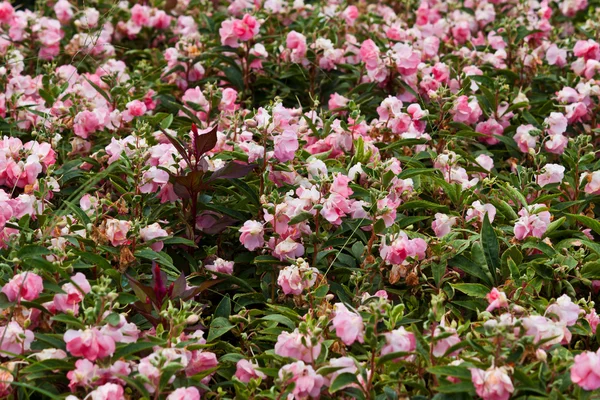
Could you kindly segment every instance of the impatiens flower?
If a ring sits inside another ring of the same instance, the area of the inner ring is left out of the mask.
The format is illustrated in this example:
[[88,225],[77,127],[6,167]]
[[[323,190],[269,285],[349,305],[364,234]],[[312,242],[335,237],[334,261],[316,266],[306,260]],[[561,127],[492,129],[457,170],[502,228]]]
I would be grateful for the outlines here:
[[526,207],[519,211],[520,218],[515,224],[514,229],[515,239],[522,240],[530,236],[538,238],[541,238],[547,230],[548,226],[551,222],[551,216],[549,211],[543,211],[535,213],[535,210],[543,206],[539,204]]
[[592,309],[590,312],[585,315],[585,318],[588,322],[591,328],[592,332],[592,333],[596,334],[597,327],[600,323],[600,316],[597,314],[595,309]]
[[28,301],[32,301],[38,298],[43,289],[43,282],[40,276],[32,272],[24,272],[16,275],[2,288],[2,292],[7,296],[8,300],[12,302],[23,299]]
[[66,293],[58,293],[54,296],[53,305],[57,311],[64,312],[70,312],[77,316],[79,310],[79,306],[85,295],[91,291],[91,287],[85,276],[81,273],[76,273],[71,279],[72,283],[70,282],[62,286],[62,290]]
[[[435,342],[432,353],[436,357],[441,357],[445,355],[450,348],[456,345],[462,341],[454,329],[449,327],[439,325],[435,328],[433,337]],[[452,355],[456,355],[460,350],[460,349],[452,353]]]
[[131,222],[129,221],[113,219],[106,220],[106,236],[113,246],[120,246],[128,243],[127,235],[131,227]]
[[451,232],[451,228],[457,223],[457,217],[451,217],[445,214],[441,213],[435,213],[435,219],[432,223],[432,228],[438,238],[441,238]]
[[542,169],[540,174],[536,176],[536,181],[539,185],[543,187],[550,184],[559,183],[563,181],[564,175],[565,167],[561,165],[557,164],[546,164]]
[[529,124],[527,125],[522,125],[517,128],[516,133],[513,137],[514,141],[516,142],[519,149],[521,151],[528,154],[530,149],[535,149],[536,144],[538,139],[537,136],[533,136],[531,133],[537,130],[533,125]]
[[[167,237],[168,235],[167,231],[161,228],[161,227],[158,223],[154,223],[144,228],[140,229],[140,235],[143,240],[147,242],[155,239],[163,237]],[[159,241],[154,243],[150,246],[153,250],[159,252],[163,249],[164,245],[162,241]]]
[[278,161],[285,162],[290,161],[294,159],[296,150],[298,150],[299,146],[297,135],[293,130],[287,129],[283,133],[279,135],[274,138],[274,154]]
[[23,329],[16,321],[12,321],[0,328],[0,356],[12,358],[21,355],[26,351],[30,350],[34,338],[34,334],[31,330]]
[[275,354],[284,357],[292,358],[304,361],[304,362],[311,363],[317,359],[321,351],[321,343],[319,342],[313,345],[311,341],[312,337],[313,336],[301,334],[297,329],[292,332],[282,332],[278,337],[274,348]]
[[188,357],[188,364],[185,370],[187,377],[192,376],[207,370],[217,367],[218,363],[216,356],[213,352],[198,350],[194,350],[191,357]]
[[250,220],[245,222],[243,226],[240,229],[241,234],[240,238],[240,242],[244,245],[244,247],[250,251],[253,251],[258,248],[264,245],[264,236],[263,226],[261,222]]
[[90,400],[125,400],[123,387],[117,384],[111,383],[107,383],[90,392],[89,397]]
[[486,309],[486,311],[490,312],[498,308],[508,308],[508,303],[506,295],[504,292],[500,291],[496,288],[494,288],[485,296],[489,303],[489,305]]
[[265,379],[267,375],[255,369],[257,366],[249,361],[244,359],[242,359],[237,362],[236,366],[236,370],[235,377],[242,382],[247,383],[252,379],[260,378],[261,379]]
[[597,352],[585,351],[575,356],[573,365],[570,371],[571,381],[585,390],[590,391],[600,389],[600,348]]
[[188,387],[186,388],[181,388],[177,389],[168,396],[166,400],[200,400],[201,396],[197,388],[193,387]]
[[386,344],[382,347],[381,352],[381,356],[398,352],[411,352],[415,351],[416,347],[416,340],[415,335],[411,332],[406,331],[405,327],[400,327],[400,328],[384,334],[386,340]]
[[456,122],[461,122],[467,124],[473,124],[477,122],[482,114],[482,111],[475,97],[471,100],[466,96],[462,95],[464,96],[460,96],[455,100],[454,105],[452,112],[454,116],[453,120]]
[[290,237],[289,237],[284,240],[278,243],[273,251],[273,255],[283,261],[289,258],[292,259],[296,259],[304,254],[304,247],[302,244],[295,241]]
[[84,357],[90,361],[94,361],[113,354],[115,350],[115,342],[112,337],[102,334],[96,327],[83,330],[67,330],[64,335],[67,350],[75,357]]
[[585,173],[581,176],[581,180],[588,181],[584,188],[585,193],[596,195],[600,194],[600,169],[599,171],[595,171],[591,174]]
[[212,263],[206,265],[205,268],[210,271],[230,275],[233,273],[234,262],[225,260],[220,258],[216,258]]
[[348,346],[352,345],[355,342],[363,343],[364,328],[363,319],[359,314],[349,311],[345,305],[341,303],[336,303],[334,306],[334,317],[332,320],[332,324],[337,336]]
[[543,347],[548,348],[555,344],[561,343],[565,339],[565,335],[568,331],[563,324],[555,322],[550,319],[543,316],[536,315],[528,317],[522,319],[521,322],[526,331],[526,336],[533,336],[534,344],[543,341]]
[[470,368],[472,381],[478,396],[485,400],[505,400],[509,399],[514,390],[512,382],[505,368],[501,367],[491,367],[486,371],[476,368]]
[[301,258],[297,259],[295,264],[283,268],[280,272],[277,281],[278,285],[282,288],[284,294],[300,295],[306,289],[310,288],[315,284],[319,271],[315,268],[310,267],[308,263]]
[[388,246],[384,241],[381,246],[380,251],[381,257],[389,264],[395,264],[393,265],[401,264],[408,258],[417,258],[421,259],[425,258],[425,252],[427,245],[425,241],[421,238],[409,239],[405,232],[401,232]]
[[547,310],[547,314],[553,314],[557,316],[559,321],[567,326],[571,326],[575,325],[580,315],[584,312],[579,306],[572,302],[572,301],[568,295],[564,294],[557,299],[556,302],[550,305]]
[[324,377],[316,373],[312,366],[308,365],[301,361],[299,361],[286,365],[281,368],[279,372],[279,379],[284,383],[286,387],[291,385],[293,382],[294,386],[292,392],[293,398],[298,399],[319,398],[321,389],[326,383],[326,381]]

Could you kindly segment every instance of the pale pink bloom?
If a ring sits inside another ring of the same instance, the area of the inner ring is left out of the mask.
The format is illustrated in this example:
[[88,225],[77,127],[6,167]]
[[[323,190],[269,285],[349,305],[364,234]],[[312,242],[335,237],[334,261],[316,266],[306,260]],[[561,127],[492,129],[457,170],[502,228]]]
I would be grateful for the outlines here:
[[318,274],[318,269],[311,267],[303,260],[299,258],[295,264],[284,267],[280,272],[277,281],[278,285],[282,288],[284,294],[300,295],[305,289],[309,289],[315,284]]
[[[102,327],[100,331],[103,335],[110,336],[117,343],[135,343],[138,339],[140,335],[140,331],[136,324],[127,322],[125,315],[121,314],[119,316],[119,322],[115,325],[107,324]],[[105,317],[108,316],[109,312],[106,312]]]
[[549,136],[551,137],[544,142],[544,146],[547,151],[554,154],[562,154],[568,144],[568,138],[561,134],[555,134]]
[[168,396],[166,400],[200,400],[201,396],[197,388],[193,387],[188,387],[186,388],[179,388],[174,391]]
[[364,326],[362,317],[357,313],[349,311],[343,303],[336,303],[334,306],[334,317],[332,320],[332,324],[337,336],[340,338],[345,345],[350,346],[356,341],[363,344]]
[[[140,235],[143,241],[147,242],[155,239],[164,237],[168,237],[168,234],[166,230],[162,229],[159,223],[154,223],[144,228],[140,229]],[[162,241],[158,241],[151,244],[151,248],[155,251],[159,252],[163,249],[164,245]]]
[[123,387],[117,384],[113,383],[106,383],[95,390],[89,393],[89,400],[125,400]]
[[295,156],[295,152],[299,149],[299,145],[297,133],[290,129],[285,129],[283,133],[277,136],[273,139],[274,145],[274,154],[278,161],[285,162],[293,160]]
[[380,60],[379,54],[380,54],[379,49],[373,40],[369,39],[363,42],[360,48],[360,53],[361,61],[365,63],[367,70],[373,70],[379,67]]
[[264,231],[263,224],[257,221],[251,220],[245,222],[243,226],[240,229],[241,234],[240,237],[240,241],[244,246],[247,250],[253,251],[258,248],[264,246]]
[[304,254],[304,246],[296,241],[290,237],[289,237],[284,240],[279,242],[275,247],[272,254],[280,260],[283,261],[289,258],[294,259],[298,258]]
[[591,328],[593,334],[595,334],[597,329],[598,324],[600,324],[600,317],[596,312],[596,310],[592,308],[590,312],[589,313],[585,315],[585,319],[587,320]]
[[64,340],[66,343],[67,350],[75,357],[84,357],[89,360],[93,361],[112,355],[115,350],[115,342],[112,337],[102,334],[96,327],[83,330],[67,330],[64,335]]
[[219,30],[220,39],[223,46],[229,46],[233,48],[239,47],[238,37],[235,33],[234,28],[234,20],[226,20],[223,21]]
[[572,326],[576,324],[580,314],[585,313],[577,304],[573,303],[568,295],[564,294],[557,299],[555,303],[551,304],[547,309],[546,314],[553,314],[557,316],[560,323],[564,324],[567,326]]
[[562,342],[565,337],[565,333],[568,331],[564,325],[543,316],[533,315],[535,316],[526,317],[521,320],[521,322],[526,331],[525,335],[534,337],[533,341],[537,344],[541,341],[544,341],[543,346],[544,348],[548,348],[554,345]]
[[29,330],[24,330],[16,321],[12,321],[0,328],[0,356],[5,357],[12,358],[25,352],[30,350],[34,337],[34,333]]
[[489,305],[486,309],[486,311],[490,312],[496,309],[501,308],[508,308],[508,302],[505,292],[500,291],[496,288],[494,288],[485,296],[488,301]]
[[551,214],[547,211],[543,211],[538,213],[533,213],[536,209],[543,206],[538,204],[524,208],[519,211],[520,218],[516,223],[514,229],[515,239],[522,240],[530,236],[538,238],[542,237],[546,231],[548,226],[550,223]]
[[124,122],[130,122],[134,117],[138,117],[144,115],[147,110],[145,103],[139,100],[134,100],[126,104],[127,111],[122,112],[121,117]]
[[333,93],[332,95],[331,93],[328,103],[329,110],[333,110],[346,107],[349,101],[349,99],[337,93]]
[[274,348],[275,354],[283,357],[294,358],[309,363],[314,362],[318,357],[321,351],[321,343],[319,342],[313,346],[311,342],[311,336],[301,334],[297,329],[292,332],[283,332],[279,335]]
[[102,128],[102,124],[96,113],[90,111],[84,110],[76,115],[73,121],[73,130],[75,134],[85,139],[89,137],[90,134]]
[[494,166],[494,163],[493,158],[485,154],[480,154],[480,155],[476,157],[475,161],[483,168],[488,171],[492,170]]
[[340,225],[342,222],[342,218],[352,211],[348,200],[342,196],[336,193],[332,193],[325,201],[322,205],[324,207],[320,210],[320,214],[329,222],[334,225]]
[[255,37],[259,33],[260,23],[252,16],[246,13],[241,20],[234,20],[233,25],[233,30],[238,39],[242,41],[247,41]]
[[[436,357],[441,357],[445,355],[450,348],[461,342],[461,340],[457,333],[455,329],[447,327],[440,325],[435,328],[434,333],[434,345],[432,354]],[[451,355],[456,355],[460,350],[460,349],[450,354]],[[444,335],[444,337],[437,339],[438,337]]]
[[567,61],[567,51],[558,47],[557,45],[553,43],[548,48],[546,51],[546,59],[549,65],[555,65],[559,67],[565,66]]
[[409,239],[405,232],[400,232],[400,234],[394,239],[390,245],[387,245],[384,240],[380,248],[380,256],[389,264],[401,264],[408,258],[417,258],[421,259],[425,258],[425,253],[427,246],[426,242],[422,238]]
[[324,377],[316,373],[312,366],[308,365],[301,361],[297,361],[297,362],[283,366],[279,372],[279,379],[287,385],[285,386],[290,386],[293,382],[294,386],[291,396],[295,399],[306,399],[310,398],[317,399],[319,398],[322,387],[326,385],[326,381]]
[[78,386],[84,387],[88,387],[99,380],[100,380],[101,370],[98,366],[86,359],[80,359],[76,361],[74,370],[68,372],[66,376],[70,380],[69,387],[73,393]]
[[537,136],[532,136],[531,133],[537,129],[532,125],[528,124],[526,125],[521,125],[517,128],[516,133],[513,137],[514,141],[516,142],[518,147],[521,152],[528,154],[530,149],[535,149],[536,144],[538,139]]
[[83,299],[85,294],[89,293],[91,291],[91,287],[85,276],[81,273],[78,273],[71,278],[73,283],[70,282],[62,286],[62,290],[66,293],[57,293],[54,297],[53,302],[53,306],[57,311],[64,312],[71,312],[75,315],[77,315],[79,310],[79,304]]
[[261,372],[256,370],[256,365],[247,360],[242,359],[237,362],[236,367],[235,377],[242,382],[247,383],[252,379],[260,378],[261,379],[266,379],[266,375]]
[[51,348],[47,348],[35,354],[35,356],[38,361],[42,361],[50,359],[63,359],[67,358],[67,353],[64,351],[59,349]]
[[335,175],[335,176],[330,188],[331,193],[336,193],[346,198],[353,194],[353,190],[347,185],[351,182],[351,179],[345,175],[339,173]]
[[287,34],[286,40],[286,48],[291,51],[290,56],[290,61],[294,63],[303,64],[307,62],[306,56],[307,48],[306,37],[300,33],[292,31]]
[[600,169],[599,171],[595,171],[591,173],[583,173],[581,179],[583,180],[587,180],[587,183],[584,188],[584,192],[590,194],[596,195],[600,194]]
[[126,236],[131,228],[131,222],[122,220],[112,219],[108,219],[106,222],[106,235],[109,240],[114,247],[119,246],[130,243]]
[[16,275],[2,288],[2,292],[7,296],[8,300],[12,302],[23,299],[28,301],[32,301],[39,297],[40,294],[43,290],[43,282],[40,276],[32,272],[24,272]]
[[192,376],[204,371],[217,367],[218,363],[217,359],[215,354],[211,352],[199,350],[194,350],[191,357],[189,357],[189,361],[187,366],[185,370],[187,377]]
[[483,222],[483,217],[484,219],[486,213],[490,222],[490,223],[494,222],[494,218],[496,218],[496,208],[491,204],[483,204],[479,200],[475,201],[467,211],[467,215],[465,219],[467,221],[477,218],[479,222]]
[[565,167],[561,165],[557,164],[546,164],[542,169],[542,173],[536,176],[536,181],[539,185],[543,187],[547,185],[557,183],[561,183],[564,177]]
[[381,352],[381,356],[394,353],[399,352],[412,352],[416,350],[416,339],[413,333],[407,331],[404,327],[400,327],[400,328],[384,334],[386,340],[386,344],[382,347]]
[[345,20],[347,25],[352,26],[353,26],[355,21],[359,16],[359,12],[357,7],[353,5],[352,6],[348,6],[343,12],[342,14]]
[[234,261],[227,261],[221,258],[217,257],[212,263],[205,266],[206,269],[213,272],[217,272],[223,274],[231,275],[233,273]]
[[504,131],[504,127],[498,122],[495,119],[491,118],[483,122],[478,123],[476,126],[475,131],[482,134],[487,135],[484,137],[480,137],[479,140],[489,145],[494,145],[500,142],[495,136],[502,136]]
[[451,232],[451,228],[457,223],[457,217],[451,217],[445,214],[441,213],[435,213],[435,219],[432,223],[432,228],[438,238],[441,238]]
[[570,371],[571,381],[585,390],[590,391],[595,390],[600,388],[600,348],[597,352],[585,351],[575,356],[573,365]]
[[232,112],[237,110],[240,106],[235,103],[237,99],[238,94],[236,90],[231,88],[225,88],[222,93],[222,95],[219,107],[220,110],[225,111]]
[[504,367],[491,367],[486,371],[476,368],[470,368],[471,376],[473,384],[475,387],[477,395],[484,400],[508,400],[514,391],[513,385],[509,375]]
[[544,120],[544,123],[547,127],[547,132],[552,135],[563,134],[567,129],[568,125],[568,121],[566,117],[561,113],[556,112],[552,112],[549,117]]
[[473,124],[477,122],[482,114],[482,111],[478,103],[476,98],[469,100],[468,96],[462,95],[455,100],[452,112],[454,116],[453,120],[456,122],[461,122],[467,124]]
[[421,52],[414,50],[412,46],[402,43],[396,43],[392,48],[395,52],[393,56],[395,60],[397,70],[400,74],[405,75],[411,75],[416,72],[421,61]]
[[596,60],[600,60],[600,45],[592,39],[588,39],[587,41],[582,40],[578,40],[575,45],[573,49],[574,55],[577,57],[582,57],[586,60],[592,59]]

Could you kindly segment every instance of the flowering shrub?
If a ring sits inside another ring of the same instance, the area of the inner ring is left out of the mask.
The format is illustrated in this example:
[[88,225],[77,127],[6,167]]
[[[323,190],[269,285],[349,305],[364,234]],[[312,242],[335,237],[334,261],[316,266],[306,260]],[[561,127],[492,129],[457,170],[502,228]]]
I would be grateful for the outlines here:
[[280,399],[354,398],[358,399],[445,398],[587,398],[600,388],[599,318],[594,301],[600,289],[599,159],[600,103],[600,1],[592,0],[365,1],[241,0],[55,1],[39,2],[34,12],[0,1],[0,310],[0,398],[121,400]]

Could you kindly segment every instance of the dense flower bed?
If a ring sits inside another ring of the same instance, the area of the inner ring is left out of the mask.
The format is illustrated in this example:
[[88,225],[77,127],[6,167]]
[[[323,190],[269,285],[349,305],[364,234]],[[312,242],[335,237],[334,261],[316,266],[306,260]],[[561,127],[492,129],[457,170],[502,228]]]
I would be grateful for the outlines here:
[[594,301],[600,290],[600,223],[597,218],[600,190],[599,134],[600,130],[600,3],[596,0],[343,1],[339,0],[206,0],[88,1],[50,0],[31,12],[0,1],[0,287],[0,397],[19,399],[287,399],[350,398],[373,400],[434,397],[438,399],[587,398],[600,386],[599,318]]

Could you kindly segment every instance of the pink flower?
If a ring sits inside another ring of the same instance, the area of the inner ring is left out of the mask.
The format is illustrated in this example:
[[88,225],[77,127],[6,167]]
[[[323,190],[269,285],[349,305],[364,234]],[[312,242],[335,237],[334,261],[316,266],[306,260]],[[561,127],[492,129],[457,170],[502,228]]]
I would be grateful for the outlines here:
[[250,251],[253,251],[258,248],[264,246],[264,229],[262,223],[252,220],[250,220],[245,222],[243,226],[240,229],[241,234],[240,237],[240,241],[244,246],[244,247]]
[[247,383],[252,379],[260,378],[261,379],[266,379],[266,375],[261,372],[256,370],[256,365],[245,359],[242,359],[237,362],[236,366],[236,370],[235,377],[242,382]]
[[559,155],[563,153],[568,143],[568,138],[561,134],[556,134],[554,135],[550,135],[550,138],[545,141],[544,146],[547,151],[554,154],[559,154]]
[[222,95],[219,107],[220,110],[225,111],[232,112],[237,110],[240,106],[235,103],[237,99],[238,94],[236,90],[231,88],[225,88],[222,93]]
[[14,14],[14,10],[11,4],[6,1],[2,1],[4,2],[0,2],[0,23],[9,23],[11,20]]
[[12,321],[0,328],[0,355],[3,357],[7,357],[12,358],[25,352],[30,350],[34,337],[34,333],[29,330],[25,330],[20,326],[18,322]]
[[194,350],[191,357],[189,358],[189,362],[187,366],[185,371],[187,377],[192,376],[204,371],[217,367],[218,363],[217,359],[215,354],[211,352],[198,350]]
[[581,40],[577,41],[573,49],[574,55],[577,57],[582,57],[586,60],[592,59],[595,60],[600,60],[600,45],[592,39],[588,39],[587,41]]
[[565,66],[567,61],[567,51],[563,49],[558,48],[557,44],[551,44],[546,51],[546,59],[549,65],[555,65],[559,67]]
[[462,95],[455,100],[453,110],[452,108],[452,113],[454,116],[453,120],[456,122],[461,122],[467,124],[472,124],[476,123],[482,114],[482,111],[475,97],[474,99],[469,100],[468,96]]
[[485,400],[505,400],[509,399],[514,390],[512,382],[504,367],[491,367],[485,371],[475,368],[470,368],[473,385],[474,385],[478,396]]
[[229,46],[233,48],[239,47],[238,37],[236,35],[234,29],[234,20],[226,20],[223,21],[219,30],[220,39],[223,46]]
[[[168,235],[167,231],[161,228],[161,227],[158,223],[154,223],[144,228],[140,229],[140,235],[143,241],[147,242],[155,239],[163,237],[167,237]],[[158,241],[151,244],[151,248],[155,251],[159,252],[163,249],[164,245],[162,241]]]
[[543,347],[548,348],[554,345],[562,342],[565,337],[565,333],[569,332],[563,324],[553,321],[543,316],[536,315],[521,319],[522,324],[526,331],[526,336],[533,336],[533,342],[536,344],[543,340]]
[[351,179],[345,175],[339,173],[335,175],[335,176],[330,188],[331,193],[336,193],[346,198],[353,194],[353,190],[347,186],[351,181]]
[[89,400],[125,400],[123,387],[117,384],[111,383],[106,383],[95,390],[89,393]]
[[234,261],[227,261],[223,259],[217,257],[212,263],[205,266],[206,269],[213,272],[217,272],[223,274],[231,275],[233,273]]
[[113,219],[108,219],[106,222],[106,236],[110,241],[112,245],[116,247],[121,245],[128,244],[127,234],[131,228],[131,222],[129,221]]
[[405,327],[401,327],[397,329],[390,332],[386,332],[384,335],[386,339],[386,344],[382,347],[381,352],[381,356],[394,353],[399,352],[412,352],[416,350],[416,341],[415,337],[413,333],[406,331]]
[[543,187],[547,185],[557,183],[561,183],[564,177],[565,167],[561,165],[557,164],[546,164],[542,169],[542,173],[536,176],[536,181],[539,185]]
[[295,152],[298,150],[299,146],[298,138],[296,132],[287,128],[283,133],[277,136],[273,139],[274,145],[274,154],[278,161],[285,162],[293,160],[295,156]]
[[[102,327],[100,331],[103,335],[109,336],[117,343],[134,343],[137,341],[140,334],[140,331],[135,323],[128,323],[124,315],[120,313],[119,318],[119,322],[115,325],[107,324]],[[109,312],[106,312],[105,316],[108,316]]]
[[572,302],[572,301],[568,295],[564,294],[557,299],[555,303],[551,304],[547,309],[546,314],[553,314],[557,316],[559,321],[567,326],[572,326],[576,324],[580,314],[585,313],[579,306]]
[[353,5],[352,6],[348,6],[343,12],[342,14],[345,20],[347,25],[352,26],[353,26],[355,21],[359,16],[359,12],[357,7]]
[[78,273],[71,278],[72,283],[70,282],[62,286],[62,290],[66,293],[59,293],[54,296],[53,305],[57,311],[64,312],[71,312],[75,315],[77,315],[79,310],[79,304],[83,299],[85,294],[89,293],[91,291],[91,287],[85,276],[81,273]]
[[[432,354],[436,357],[441,357],[445,355],[450,348],[461,342],[461,340],[457,333],[455,329],[449,327],[441,326],[437,326],[434,331],[434,342],[435,342]],[[450,354],[455,356],[460,350],[460,349]],[[443,339],[437,337],[444,335]]]
[[547,132],[552,135],[562,134],[567,131],[568,123],[568,119],[561,113],[556,112],[552,112],[549,117],[545,119],[544,123],[547,127]]
[[501,291],[500,292],[497,288],[493,288],[490,293],[485,296],[489,303],[489,305],[486,309],[486,311],[490,312],[498,308],[508,308],[508,301],[505,293]]
[[89,328],[84,331],[67,330],[64,335],[64,340],[67,346],[67,350],[75,357],[84,357],[89,360],[93,361],[112,355],[115,350],[115,343],[112,337],[104,335],[96,328]]
[[425,252],[427,245],[425,241],[421,238],[409,239],[405,232],[400,232],[397,238],[388,246],[384,241],[380,248],[380,256],[389,264],[401,264],[409,257],[422,259],[425,258]]
[[600,324],[600,316],[598,316],[595,309],[591,309],[589,313],[585,315],[585,318],[588,322],[591,328],[593,334],[595,334],[597,329],[598,324]]
[[280,271],[277,281],[278,285],[282,288],[284,294],[300,295],[305,289],[309,289],[315,284],[318,274],[318,270],[309,266],[304,260],[299,258],[294,265],[287,266]]
[[101,369],[96,365],[86,359],[78,359],[75,364],[75,370],[69,371],[67,374],[67,378],[70,380],[69,387],[73,393],[78,386],[87,387],[91,386],[94,382],[100,380]]
[[307,50],[306,37],[300,33],[292,31],[287,34],[286,40],[286,46],[289,51],[291,51],[290,56],[290,61],[294,63],[301,64],[306,63],[306,54]]
[[200,400],[201,396],[197,388],[193,387],[189,387],[185,388],[178,388],[168,396],[166,400]]
[[26,272],[15,275],[2,289],[2,293],[6,294],[10,302],[23,299],[28,301],[32,301],[38,298],[43,289],[43,282],[40,276],[32,272]]
[[134,100],[126,104],[127,110],[122,113],[121,117],[124,122],[130,122],[134,117],[138,117],[144,115],[147,110],[146,104],[139,100]]
[[363,42],[360,49],[360,56],[362,61],[366,64],[366,68],[372,70],[377,68],[380,62],[379,53],[380,53],[379,49],[373,40],[369,39]]
[[581,178],[582,180],[586,179],[588,183],[585,185],[584,190],[585,193],[596,195],[600,194],[600,171],[595,171],[591,174],[587,173],[584,173]]
[[451,232],[451,228],[457,223],[457,217],[451,217],[445,214],[441,213],[435,213],[435,219],[432,223],[432,228],[438,238],[441,238]]
[[319,398],[321,389],[327,383],[324,377],[316,373],[312,366],[308,365],[301,361],[297,361],[297,362],[283,366],[279,372],[279,379],[286,384],[284,386],[290,386],[293,382],[294,386],[292,393],[293,398],[298,399]]
[[536,209],[544,206],[537,204],[537,205],[529,206],[520,210],[519,212],[520,218],[516,223],[514,229],[515,238],[522,240],[530,236],[538,238],[542,237],[546,231],[548,226],[551,222],[550,220],[551,216],[548,211],[544,211],[537,213],[533,213]]
[[311,335],[303,335],[296,329],[291,333],[287,332],[283,332],[279,335],[274,348],[275,354],[280,355],[278,356],[297,359],[309,363],[314,362],[318,357],[321,351],[321,343],[311,344]]
[[333,93],[332,95],[331,93],[328,103],[329,110],[333,110],[346,107],[349,101],[349,99],[337,93]]
[[516,142],[518,147],[521,152],[528,154],[530,149],[535,149],[536,144],[538,139],[537,136],[533,136],[529,134],[537,129],[531,124],[522,125],[517,128],[516,133],[513,137],[514,141]]
[[573,365],[570,371],[571,381],[585,390],[590,391],[595,390],[600,388],[600,349],[596,352],[586,351],[575,356]]
[[332,320],[332,324],[337,336],[340,338],[345,345],[350,346],[356,341],[363,344],[364,326],[362,317],[357,313],[349,311],[343,303],[336,303],[334,306],[334,317]]
[[233,29],[235,35],[242,41],[247,41],[255,37],[258,33],[261,25],[254,17],[246,13],[241,20],[234,20]]
[[485,137],[480,137],[479,140],[489,145],[494,145],[500,142],[495,136],[502,136],[504,131],[504,127],[494,119],[491,118],[483,122],[477,123],[475,130],[477,132],[485,135]]
[[284,240],[278,243],[273,251],[273,256],[279,258],[279,260],[283,261],[289,258],[294,259],[298,258],[304,254],[304,246],[300,243],[295,242],[290,236]]

